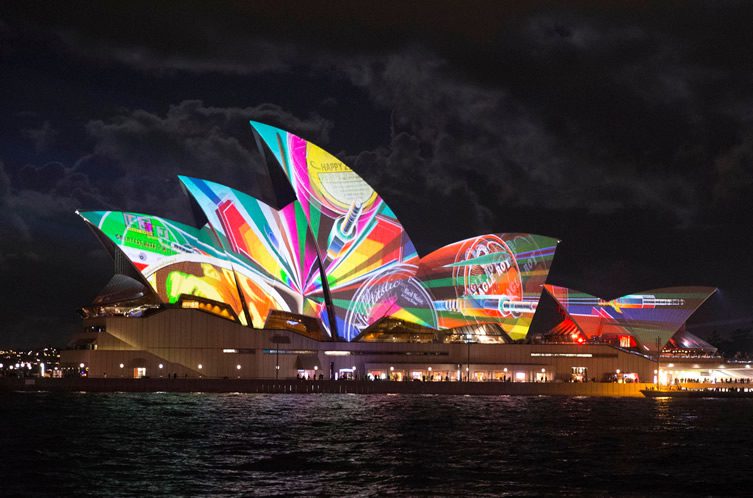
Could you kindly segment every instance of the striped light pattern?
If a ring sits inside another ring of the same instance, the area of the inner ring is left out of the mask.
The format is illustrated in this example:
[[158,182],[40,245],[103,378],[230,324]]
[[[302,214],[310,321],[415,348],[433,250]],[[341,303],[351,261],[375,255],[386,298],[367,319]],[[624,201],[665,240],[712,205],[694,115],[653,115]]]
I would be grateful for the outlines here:
[[609,300],[600,298],[583,292],[552,285],[545,285],[545,289],[556,300],[587,338],[626,336],[634,337],[640,350],[648,352],[656,352],[657,346],[661,349],[689,318],[717,289],[708,287],[674,287],[649,290],[627,295]]
[[[237,291],[237,279],[232,267],[209,227],[200,229],[167,219],[141,213],[109,211],[78,212],[81,217],[115,244],[118,250],[122,251],[147,280],[163,302],[173,304],[188,296],[195,297],[227,305],[232,310],[232,314],[224,308],[217,314],[236,320],[245,325],[247,321],[245,310]],[[276,305],[270,301],[269,306]]]
[[[338,335],[347,340],[351,340],[367,327],[400,307],[401,297],[421,287],[414,280],[418,259],[414,245],[393,212],[371,186],[336,157],[317,146],[289,132],[256,122],[250,123],[282,167],[306,215],[326,276],[328,289],[334,306]],[[414,316],[409,319],[420,321],[426,317]],[[422,303],[427,300],[421,296],[418,300]]]
[[[279,211],[248,195],[223,185],[205,180],[180,176],[183,184],[202,209],[233,267],[248,278],[240,280],[241,293],[249,307],[256,298],[256,289],[247,286],[260,283],[274,288],[283,301],[276,309],[289,312],[319,317],[325,327],[327,323],[321,281],[321,271],[305,217],[299,203],[294,202]],[[254,323],[262,327],[270,310],[266,309],[264,315],[254,316]]]
[[[279,162],[298,200],[279,210],[241,192],[215,182],[180,176],[181,182],[206,215],[208,224],[200,229],[149,215],[109,212],[89,212],[80,214],[112,241],[142,273],[165,303],[178,303],[188,296],[226,305],[228,318],[262,329],[273,311],[316,318],[332,337],[350,341],[368,335],[363,333],[386,317],[434,329],[453,329],[453,337],[464,331],[499,328],[511,339],[523,339],[528,332],[558,241],[548,237],[526,234],[489,234],[452,243],[420,259],[413,244],[397,217],[372,187],[332,154],[290,132],[252,121],[253,128]],[[276,313],[274,321],[294,321]]]
[[539,301],[558,241],[551,238],[537,235],[515,233],[511,234],[492,234],[470,238],[443,247],[420,259],[418,276],[432,296],[432,304],[438,315],[438,328],[454,328],[483,323],[498,323],[511,339],[517,340],[525,338]]

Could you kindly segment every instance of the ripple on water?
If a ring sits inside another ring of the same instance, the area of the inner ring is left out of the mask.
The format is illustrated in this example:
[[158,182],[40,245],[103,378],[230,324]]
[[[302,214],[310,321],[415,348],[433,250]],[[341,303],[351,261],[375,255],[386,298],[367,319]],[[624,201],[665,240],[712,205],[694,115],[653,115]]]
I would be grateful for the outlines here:
[[642,495],[741,494],[753,484],[745,463],[752,455],[751,400],[663,400],[541,397],[392,396],[132,393],[93,394],[0,393],[0,446],[6,453],[0,468],[4,495],[242,495],[459,495]]

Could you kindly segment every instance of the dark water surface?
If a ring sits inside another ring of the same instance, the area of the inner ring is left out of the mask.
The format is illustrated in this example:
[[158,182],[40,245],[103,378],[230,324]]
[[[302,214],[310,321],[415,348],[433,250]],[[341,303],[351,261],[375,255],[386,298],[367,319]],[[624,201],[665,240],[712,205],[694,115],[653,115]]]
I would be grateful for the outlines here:
[[587,398],[351,395],[181,394],[158,393],[104,394],[1,393],[0,404],[0,495],[92,496],[133,495],[297,495],[301,496],[468,495],[604,495],[665,496],[753,494],[753,399],[660,400]]

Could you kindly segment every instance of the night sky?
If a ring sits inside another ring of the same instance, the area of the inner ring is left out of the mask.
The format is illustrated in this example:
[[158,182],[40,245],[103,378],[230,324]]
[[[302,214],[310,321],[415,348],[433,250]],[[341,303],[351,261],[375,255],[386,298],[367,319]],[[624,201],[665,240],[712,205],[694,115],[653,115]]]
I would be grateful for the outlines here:
[[753,2],[627,2],[543,3],[521,2],[257,2],[137,3],[5,2],[0,18],[0,346],[64,344],[80,322],[75,309],[90,302],[113,274],[110,257],[75,213],[76,209],[134,210],[192,223],[190,206],[175,175],[186,174],[227,184],[276,205],[281,202],[247,123],[250,118],[287,129],[333,152],[371,184],[394,209],[422,255],[452,241],[488,232],[532,232],[562,239],[548,281],[608,298],[651,288],[678,285],[707,285],[721,288],[694,318],[699,333],[751,326],[753,255],[750,217],[753,212]]

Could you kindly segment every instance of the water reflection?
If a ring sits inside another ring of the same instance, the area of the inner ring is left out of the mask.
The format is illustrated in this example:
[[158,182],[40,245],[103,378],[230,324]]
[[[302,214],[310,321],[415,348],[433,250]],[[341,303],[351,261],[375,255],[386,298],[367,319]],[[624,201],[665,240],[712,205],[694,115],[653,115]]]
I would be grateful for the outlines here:
[[445,396],[210,394],[133,393],[123,394],[0,394],[0,445],[13,456],[3,461],[3,494],[82,495],[164,494],[333,495],[381,496],[387,494],[631,495],[737,494],[753,484],[743,463],[749,457],[753,434],[748,418],[753,402],[743,399],[665,400],[495,396],[483,397]]

